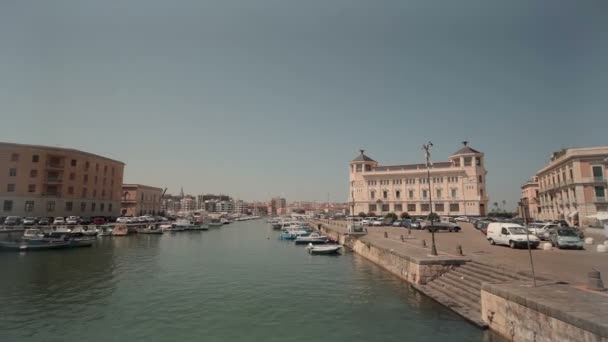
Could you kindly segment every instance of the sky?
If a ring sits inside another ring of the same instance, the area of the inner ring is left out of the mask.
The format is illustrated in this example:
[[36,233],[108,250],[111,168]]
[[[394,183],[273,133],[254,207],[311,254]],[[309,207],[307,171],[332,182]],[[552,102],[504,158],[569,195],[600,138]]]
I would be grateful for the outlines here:
[[348,164],[362,149],[381,164],[422,163],[421,144],[433,141],[432,160],[441,161],[460,148],[462,140],[486,154],[488,192],[491,202],[504,200],[512,208],[520,196],[520,185],[548,162],[551,152],[564,148],[608,144],[608,1],[514,0],[504,1],[366,0],[103,0],[46,1],[2,0],[0,4],[0,141],[78,148],[126,162],[124,182],[166,187],[173,193],[223,193],[247,200],[266,200],[279,194],[289,200],[348,200]]

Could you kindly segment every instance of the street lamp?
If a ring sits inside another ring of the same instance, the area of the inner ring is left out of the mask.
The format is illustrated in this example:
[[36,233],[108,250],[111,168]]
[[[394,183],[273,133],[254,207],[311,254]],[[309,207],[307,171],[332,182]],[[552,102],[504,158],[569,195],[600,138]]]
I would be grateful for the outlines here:
[[425,151],[426,162],[427,174],[427,183],[429,187],[429,211],[430,211],[429,215],[430,225],[431,223],[430,229],[432,236],[431,251],[431,255],[436,256],[438,255],[436,247],[435,238],[435,233],[433,212],[432,203],[432,188],[430,178],[430,170],[431,166],[430,157],[430,148],[434,145],[429,140],[428,144],[424,144],[422,147]]

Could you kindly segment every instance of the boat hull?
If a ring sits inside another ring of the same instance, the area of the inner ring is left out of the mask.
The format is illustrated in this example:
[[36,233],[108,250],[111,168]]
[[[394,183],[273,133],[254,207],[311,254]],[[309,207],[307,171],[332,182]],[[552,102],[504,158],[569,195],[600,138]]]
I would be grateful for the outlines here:
[[325,244],[329,241],[326,239],[298,239],[297,237],[295,241],[294,241],[296,245],[307,244],[314,244],[312,245],[321,244]]
[[324,255],[339,254],[342,247],[338,247],[322,249],[315,249],[314,247],[308,249],[308,252],[313,255]]

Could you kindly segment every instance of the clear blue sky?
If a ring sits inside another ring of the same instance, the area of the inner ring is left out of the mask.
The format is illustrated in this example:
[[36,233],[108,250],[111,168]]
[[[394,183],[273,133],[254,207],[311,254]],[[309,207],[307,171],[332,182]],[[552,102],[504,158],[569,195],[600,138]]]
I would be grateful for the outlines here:
[[127,163],[125,181],[166,187],[175,194],[182,185],[187,193],[221,192],[249,200],[281,195],[291,200],[325,200],[329,191],[332,200],[347,201],[347,165],[361,147],[381,163],[415,163],[424,159],[419,146],[431,139],[435,145],[433,159],[444,160],[467,138],[473,147],[486,153],[491,201],[507,200],[511,207],[519,197],[519,185],[544,164],[552,151],[565,147],[608,144],[608,1],[511,0],[507,1],[303,0],[162,0],[58,0],[50,1],[4,0],[0,4],[0,141],[73,147],[119,159]]

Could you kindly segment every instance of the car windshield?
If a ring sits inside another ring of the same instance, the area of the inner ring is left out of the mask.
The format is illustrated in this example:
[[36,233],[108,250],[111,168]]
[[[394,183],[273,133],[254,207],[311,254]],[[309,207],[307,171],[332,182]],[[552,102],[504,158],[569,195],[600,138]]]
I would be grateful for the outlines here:
[[575,237],[578,236],[575,231],[574,231],[570,229],[559,229],[557,232],[558,235],[561,236],[571,236]]
[[517,235],[522,234],[526,234],[526,229],[522,227],[510,227],[508,228],[511,233],[512,234]]

